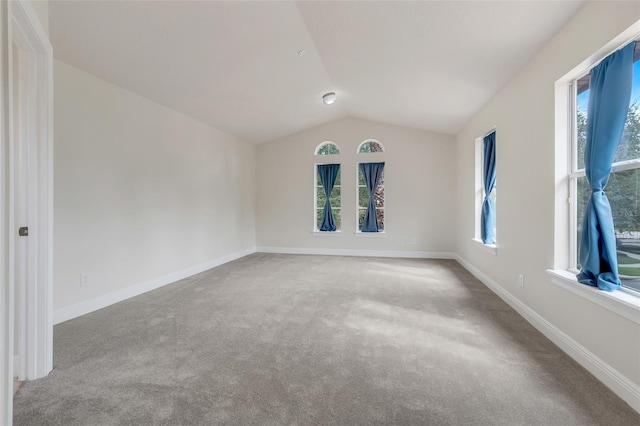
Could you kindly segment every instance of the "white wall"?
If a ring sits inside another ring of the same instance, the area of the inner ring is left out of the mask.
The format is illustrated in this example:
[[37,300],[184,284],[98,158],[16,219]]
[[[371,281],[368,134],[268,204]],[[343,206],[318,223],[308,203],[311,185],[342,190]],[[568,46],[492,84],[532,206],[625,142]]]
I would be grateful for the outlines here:
[[[455,214],[453,194],[455,178],[454,166],[455,142],[453,137],[352,118],[346,118],[258,146],[256,157],[256,180],[257,208],[256,236],[257,246],[285,248],[431,252],[451,252],[453,248],[454,225],[450,218]],[[385,238],[355,238],[356,226],[356,168],[358,162],[382,160],[386,161],[385,170]],[[328,161],[341,163],[342,188],[342,232],[340,237],[313,236],[314,164]],[[357,146],[366,139],[377,139],[385,147],[385,154],[374,157],[356,154]],[[316,145],[328,140],[335,142],[341,150],[341,156],[313,156]],[[407,241],[416,238],[415,246]]]
[[[556,191],[555,170],[554,83],[640,18],[640,2],[598,2],[587,4],[530,62],[527,66],[476,115],[457,136],[457,197],[458,209],[456,252],[508,292],[633,383],[637,387],[640,383],[640,325],[552,284],[545,270],[554,268],[554,202]],[[497,216],[498,256],[493,256],[472,243],[474,232],[474,139],[497,125],[497,181],[498,185]],[[525,287],[519,288],[517,276],[525,273]]]
[[[197,265],[255,247],[254,191],[255,147],[240,140],[59,61],[55,61],[54,74],[55,148],[54,175],[54,312],[93,299]],[[88,274],[88,286],[80,288],[80,273]]]
[[37,15],[42,26],[46,33],[49,34],[49,21],[48,4],[48,0],[30,0],[29,2],[32,6]]

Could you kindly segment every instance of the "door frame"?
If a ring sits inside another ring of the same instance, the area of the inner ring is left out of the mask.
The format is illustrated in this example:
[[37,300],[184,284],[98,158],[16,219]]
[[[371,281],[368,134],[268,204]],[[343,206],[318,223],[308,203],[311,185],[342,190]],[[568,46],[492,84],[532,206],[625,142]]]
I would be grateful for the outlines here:
[[[30,3],[20,0],[0,1],[0,93],[2,101],[0,105],[0,187],[2,195],[0,214],[0,266],[2,285],[0,292],[0,341],[2,348],[0,355],[0,424],[12,424],[13,377],[17,375],[23,380],[32,380],[46,376],[53,367],[53,317],[52,313],[53,247],[53,65],[52,47],[47,35]],[[16,193],[17,169],[14,159],[21,143],[29,148],[28,171],[26,175],[33,189],[29,197],[29,224],[18,224],[15,216],[16,200],[22,195]],[[31,277],[16,290],[16,264],[17,258],[15,238],[19,226],[30,226],[29,247],[26,257]],[[19,350],[19,371],[14,371],[15,336],[23,349]],[[14,111],[14,83],[18,88],[20,112]],[[19,76],[13,73],[15,48],[20,68]],[[19,306],[19,324],[15,324],[15,306]],[[18,125],[19,129],[13,128],[16,118]]]

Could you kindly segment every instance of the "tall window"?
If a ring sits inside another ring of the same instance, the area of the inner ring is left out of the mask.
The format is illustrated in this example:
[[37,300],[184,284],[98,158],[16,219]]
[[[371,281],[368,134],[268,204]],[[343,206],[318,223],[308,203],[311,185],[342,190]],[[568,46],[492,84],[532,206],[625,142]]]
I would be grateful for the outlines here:
[[[385,228],[385,191],[384,187],[385,179],[385,162],[362,162],[358,164],[357,175],[357,220],[359,232],[376,233],[384,232]],[[367,140],[360,144],[357,152],[360,154],[371,154],[384,153],[384,148],[378,141],[372,140]],[[371,155],[371,160],[375,159],[375,155]]]
[[[640,291],[640,43],[636,43],[634,59],[633,82],[630,106],[628,112],[621,141],[616,153],[608,182],[605,189],[612,210],[615,232],[619,275],[624,287]],[[591,192],[585,173],[585,155],[590,76],[587,74],[573,81],[572,90],[573,129],[572,134],[572,170],[570,175],[571,211],[570,229],[572,237],[570,247],[570,266],[574,269],[580,269],[578,250],[585,207]]]
[[[340,164],[314,164],[314,230],[317,232],[335,232],[341,230],[341,181]],[[337,145],[331,142],[323,142],[315,149],[315,155],[332,156],[340,154],[340,151]]]
[[[341,230],[341,187],[340,164],[318,164],[316,167],[316,185],[315,189],[316,209],[316,220],[315,231],[329,232]],[[336,169],[334,182],[331,189],[331,170],[323,171],[323,168],[328,168],[332,166]],[[329,207],[333,221],[333,225],[325,212]],[[325,189],[329,185],[330,194],[328,198]],[[327,197],[330,201],[327,205]]]
[[493,246],[496,242],[496,202],[497,198],[496,175],[496,133],[494,129],[483,136],[476,139],[475,146],[475,163],[476,167],[475,180],[475,213],[476,217],[475,222],[475,233],[474,238],[483,244]]

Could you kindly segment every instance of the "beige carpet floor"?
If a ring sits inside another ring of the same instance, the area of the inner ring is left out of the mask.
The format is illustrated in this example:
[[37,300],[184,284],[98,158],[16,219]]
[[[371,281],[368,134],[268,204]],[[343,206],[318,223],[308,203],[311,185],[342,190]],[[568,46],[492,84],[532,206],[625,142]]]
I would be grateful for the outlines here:
[[15,395],[15,425],[544,425],[640,425],[640,415],[543,336],[455,261],[255,254],[54,327],[54,370],[45,379],[24,383]]

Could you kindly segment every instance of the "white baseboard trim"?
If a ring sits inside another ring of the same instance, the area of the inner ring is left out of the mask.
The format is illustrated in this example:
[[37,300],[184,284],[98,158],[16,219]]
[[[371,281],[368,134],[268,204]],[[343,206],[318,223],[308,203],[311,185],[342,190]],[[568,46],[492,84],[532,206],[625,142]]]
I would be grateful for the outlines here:
[[545,319],[514,296],[486,275],[460,256],[456,255],[455,259],[473,275],[496,294],[561,349],[586,369],[632,407],[636,411],[640,412],[640,387],[627,378]]
[[411,258],[438,259],[456,259],[455,253],[443,252],[405,251],[375,250],[334,249],[312,248],[271,247],[257,247],[255,251],[263,253],[293,254],[316,255],[352,256],[367,257]]
[[20,376],[20,357],[17,355],[15,355],[13,359],[13,372],[12,376],[15,378]]
[[162,276],[157,278],[124,288],[108,294],[103,295],[93,299],[87,300],[71,306],[54,311],[53,315],[54,325],[89,313],[116,303],[161,287],[229,262],[238,259],[256,252],[256,248],[252,247],[247,249],[227,255]]

